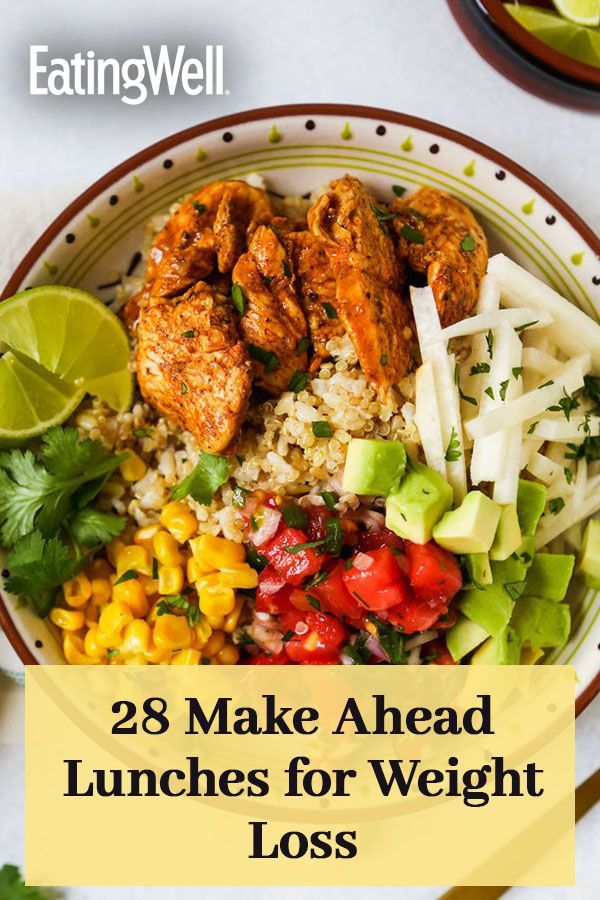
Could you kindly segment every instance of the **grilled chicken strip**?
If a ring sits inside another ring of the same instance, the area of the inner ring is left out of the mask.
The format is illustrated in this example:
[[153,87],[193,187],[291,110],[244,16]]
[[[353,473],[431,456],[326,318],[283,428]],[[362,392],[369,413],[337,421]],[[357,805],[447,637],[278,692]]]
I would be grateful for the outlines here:
[[131,329],[135,323],[141,306],[150,298],[172,298],[183,293],[199,280],[207,278],[216,268],[219,273],[230,272],[239,256],[247,249],[247,243],[257,226],[268,222],[275,215],[266,192],[239,181],[216,181],[206,185],[182,203],[156,237],[149,252],[145,283],[142,292],[129,300],[123,312],[123,318]]
[[487,269],[488,247],[484,232],[470,210],[463,204],[451,196],[434,188],[424,187],[409,197],[395,200],[389,208],[398,214],[390,221],[397,240],[397,251],[401,261],[417,272],[426,273],[428,282],[432,289],[443,327],[452,324],[468,316],[473,310],[477,301],[481,281]]
[[202,448],[211,452],[220,452],[226,449],[236,436],[241,426],[252,388],[251,365],[245,343],[240,339],[236,314],[229,299],[217,294],[209,285],[199,282],[180,298],[144,305],[140,311],[136,355],[137,378],[143,398],[162,413],[192,433]]
[[239,324],[254,362],[254,375],[256,383],[271,394],[277,395],[288,389],[290,380],[296,371],[304,372],[308,366],[306,349],[307,327],[306,318],[296,292],[290,258],[274,230],[266,226],[259,226],[250,241],[248,252],[240,257],[233,270],[233,284],[241,288],[244,296],[245,308]]
[[401,298],[401,268],[385,223],[375,212],[380,208],[358,179],[348,175],[331,183],[330,190],[319,198],[308,213],[309,230],[322,243],[328,255],[336,282],[336,306],[342,325],[351,337],[364,374],[382,399],[387,396],[392,386],[406,374],[409,363],[409,347],[413,338],[410,310]]
[[343,335],[344,330],[336,309],[336,282],[325,247],[309,231],[297,231],[289,234],[283,239],[292,262],[292,266],[296,279],[296,288],[305,312],[314,353],[310,366],[310,372],[318,371],[321,364],[329,355],[326,347],[328,340]]

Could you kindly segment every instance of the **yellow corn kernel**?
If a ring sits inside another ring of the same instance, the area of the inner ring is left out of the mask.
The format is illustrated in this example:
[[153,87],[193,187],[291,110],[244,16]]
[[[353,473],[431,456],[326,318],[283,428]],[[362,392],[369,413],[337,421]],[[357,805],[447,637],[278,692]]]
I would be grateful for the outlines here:
[[191,510],[189,506],[181,501],[172,501],[165,506],[160,515],[160,522],[176,539],[180,544],[184,543],[196,533],[198,528],[198,522],[196,517]]
[[201,537],[191,539],[188,543],[197,567],[197,571],[203,575],[215,572],[216,567],[213,563],[208,561],[203,558],[201,550]]
[[53,607],[50,612],[50,620],[61,629],[71,632],[77,631],[85,626],[85,619],[84,612],[80,610],[68,610],[57,607]]
[[113,602],[126,605],[131,611],[134,617],[141,618],[145,617],[148,613],[149,609],[149,602],[143,587],[137,579],[131,579],[114,585],[112,595]]
[[101,646],[98,642],[97,637],[97,632],[98,630],[96,625],[92,625],[85,634],[84,643],[84,651],[87,656],[97,659],[102,659],[106,657],[106,648]]
[[196,623],[193,628],[194,633],[193,648],[200,650],[204,648],[212,633],[212,629],[206,617],[202,616],[199,622]]
[[127,657],[124,661],[124,665],[147,665],[148,662],[143,654],[137,654],[132,656]]
[[193,638],[193,633],[185,617],[168,613],[157,617],[153,632],[153,639],[154,643],[159,649],[168,650],[184,649],[191,646]]
[[92,593],[91,583],[85,574],[81,573],[63,584],[63,592],[64,598],[68,605],[72,607],[77,608],[84,606],[90,598]]
[[147,575],[141,574],[138,579],[143,588],[145,592],[147,597],[152,597],[158,593],[159,587],[158,580],[151,577]]
[[204,572],[202,566],[192,557],[186,561],[186,573],[188,582],[194,583],[202,579],[207,573]]
[[200,559],[208,564],[212,564],[217,569],[231,567],[245,562],[245,551],[242,544],[223,538],[214,536],[209,534],[202,534],[198,540],[197,551],[193,553],[197,560]]
[[100,614],[100,607],[92,602],[90,601],[83,611],[84,613],[86,626],[97,624]]
[[235,593],[231,588],[223,587],[219,585],[205,585],[199,588],[199,605],[202,612],[209,616],[227,616],[233,611],[235,604]]
[[148,623],[143,619],[136,619],[127,625],[123,633],[122,642],[120,649],[121,653],[134,655],[144,654],[149,650],[151,641],[151,629]]
[[144,656],[148,663],[153,664],[169,663],[172,655],[172,651],[159,648],[151,641],[149,648],[144,654]]
[[252,589],[257,587],[258,583],[258,573],[249,565],[244,563],[237,567],[226,568],[219,573],[219,580],[222,585],[228,587],[235,589]]
[[201,655],[200,650],[190,648],[188,649],[181,650],[172,655],[171,661],[171,665],[198,665],[200,661]]
[[224,647],[215,655],[220,665],[234,665],[238,663],[240,654],[237,648],[233,643],[226,643]]
[[108,578],[97,577],[92,579],[91,584],[91,602],[97,605],[101,605],[109,600],[112,592],[112,586]]
[[98,633],[97,638],[100,645],[108,648],[112,648],[121,643],[121,636],[124,629],[133,619],[133,615],[129,606],[121,602],[114,601],[107,604],[101,612],[98,627]]
[[133,542],[138,545],[145,547],[149,555],[152,555],[152,544],[154,536],[162,530],[161,524],[156,523],[151,525],[145,526],[138,529],[134,532],[133,538]]
[[160,594],[165,595],[175,595],[180,593],[183,587],[184,579],[183,568],[177,564],[173,566],[160,566],[158,573],[158,589]]
[[165,531],[161,531],[156,534],[153,539],[153,545],[154,553],[162,565],[169,566],[181,565],[183,562],[183,557],[176,541],[172,535]]
[[236,598],[234,607],[231,613],[226,617],[222,627],[225,632],[229,634],[233,633],[237,627],[240,616],[246,599],[242,596],[236,597]]
[[123,461],[119,466],[121,474],[124,480],[128,482],[135,482],[140,480],[145,474],[147,470],[147,465],[135,452],[130,450],[128,458]]
[[214,615],[205,616],[207,622],[213,630],[222,630],[224,626],[225,622],[225,616],[221,615],[218,616]]
[[114,538],[106,548],[106,554],[111,565],[116,569],[117,559],[117,555],[125,548],[126,544],[124,541],[118,538]]
[[226,641],[225,635],[223,631],[214,631],[206,643],[202,650],[202,655],[207,658],[212,658],[222,650]]
[[63,653],[68,664],[75,665],[92,665],[100,663],[100,659],[88,656],[85,652],[83,640],[78,636],[69,632],[65,632],[63,640]]
[[87,576],[91,580],[98,578],[109,580],[113,570],[108,560],[98,557],[91,562],[86,571]]
[[117,563],[116,567],[118,576],[130,570],[149,575],[151,574],[150,559],[148,552],[145,547],[133,544],[126,546],[117,553],[116,559]]

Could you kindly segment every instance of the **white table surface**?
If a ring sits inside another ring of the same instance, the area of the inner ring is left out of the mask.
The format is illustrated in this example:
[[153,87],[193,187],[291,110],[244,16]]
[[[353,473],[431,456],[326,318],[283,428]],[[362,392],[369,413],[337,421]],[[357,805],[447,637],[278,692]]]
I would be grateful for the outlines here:
[[[483,62],[456,27],[443,0],[165,0],[101,0],[54,0],[51,4],[22,0],[16,4],[1,0],[2,28],[0,35],[0,244],[0,283],[4,281],[34,239],[69,200],[122,159],[163,136],[203,120],[247,108],[285,102],[328,101],[363,103],[396,109],[444,123],[485,141],[531,170],[567,200],[596,230],[600,230],[599,117],[556,107],[520,91]],[[149,99],[143,106],[129,107],[113,98],[29,98],[26,57],[30,43],[46,43],[60,56],[94,47],[99,55],[136,56],[142,43],[186,43],[190,53],[204,42],[225,44],[227,97]],[[0,862],[23,863],[23,691],[0,675]],[[319,898],[320,889],[81,888],[64,891],[65,900],[177,900],[195,897],[242,900],[249,897]],[[600,807],[590,812],[577,829],[577,888],[514,889],[509,894],[517,900],[560,897],[587,898],[598,897]],[[600,700],[596,700],[577,721],[577,778],[579,783],[600,763]],[[435,898],[440,889],[377,889],[378,898]],[[375,889],[328,889],[330,897],[368,898]]]

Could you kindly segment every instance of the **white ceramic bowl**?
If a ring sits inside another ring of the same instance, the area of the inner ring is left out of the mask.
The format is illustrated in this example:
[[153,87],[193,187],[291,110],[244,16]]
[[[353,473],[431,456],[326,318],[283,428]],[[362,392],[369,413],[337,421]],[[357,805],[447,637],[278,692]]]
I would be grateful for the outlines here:
[[[114,294],[110,283],[138,263],[145,222],[154,214],[166,210],[173,200],[215,178],[240,178],[256,172],[266,178],[270,189],[282,195],[307,193],[346,171],[358,175],[381,200],[392,200],[392,185],[399,184],[411,191],[424,183],[442,188],[469,204],[485,228],[493,251],[501,250],[545,280],[597,320],[600,313],[600,242],[575,213],[536,178],[493,150],[468,137],[426,121],[383,110],[349,106],[310,105],[269,108],[247,112],[202,124],[163,140],[123,163],[90,187],[60,215],[24,258],[4,290],[3,298],[29,286],[54,282],[85,288],[109,302]],[[568,644],[548,657],[548,662],[575,665],[578,678],[578,708],[582,708],[600,688],[600,595],[575,585],[572,592],[573,630]],[[0,605],[0,621],[24,663],[63,663],[61,652],[45,623],[26,608],[16,609],[14,598],[5,596]]]

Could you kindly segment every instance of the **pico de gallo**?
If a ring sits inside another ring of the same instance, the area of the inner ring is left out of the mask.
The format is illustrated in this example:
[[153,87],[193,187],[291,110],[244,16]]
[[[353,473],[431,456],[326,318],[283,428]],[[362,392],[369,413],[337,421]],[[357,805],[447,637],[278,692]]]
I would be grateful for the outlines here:
[[259,572],[253,620],[247,630],[249,661],[256,665],[404,664],[409,658],[412,646],[419,647],[420,660],[437,664],[454,664],[439,634],[453,625],[457,618],[451,603],[462,587],[462,573],[456,556],[431,541],[421,545],[402,539],[382,524],[368,529],[364,523],[335,512],[336,495],[325,493],[323,505],[293,503],[269,494],[248,497],[244,511],[248,559]]

